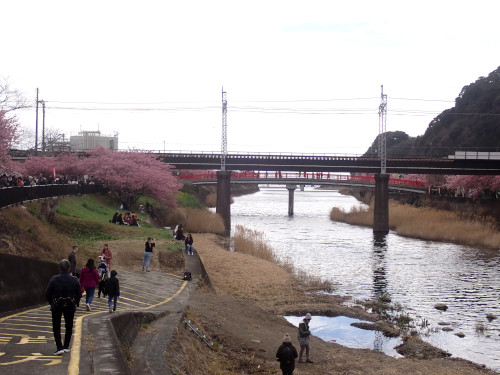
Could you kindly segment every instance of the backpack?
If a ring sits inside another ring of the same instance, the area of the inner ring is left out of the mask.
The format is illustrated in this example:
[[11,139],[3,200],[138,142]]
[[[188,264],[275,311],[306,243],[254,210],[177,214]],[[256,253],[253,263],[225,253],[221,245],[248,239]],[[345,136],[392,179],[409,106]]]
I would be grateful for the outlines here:
[[186,271],[186,273],[185,271],[182,279],[184,280],[188,280],[188,281],[192,279],[191,272]]
[[53,300],[53,306],[57,309],[63,311],[70,311],[75,309],[76,303],[74,299],[70,297],[59,297],[59,298]]
[[280,355],[280,361],[285,362],[283,363],[290,364],[294,359],[294,352],[291,346],[287,345],[282,348]]

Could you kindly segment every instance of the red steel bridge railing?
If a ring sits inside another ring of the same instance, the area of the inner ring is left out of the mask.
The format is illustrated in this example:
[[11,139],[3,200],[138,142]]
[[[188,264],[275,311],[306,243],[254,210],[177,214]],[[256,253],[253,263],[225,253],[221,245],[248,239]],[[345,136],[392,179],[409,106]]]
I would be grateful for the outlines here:
[[[308,180],[319,181],[317,180],[330,181],[357,182],[364,182],[375,183],[375,179],[374,176],[358,176],[326,173],[322,172],[231,172],[231,179],[243,179],[260,180],[264,183],[268,180],[274,180],[278,179],[289,180]],[[215,171],[209,171],[211,172],[199,173],[184,173],[177,176],[180,180],[186,181],[195,180],[216,180],[217,176]],[[423,182],[411,180],[390,178],[389,180],[389,184],[394,184],[410,186],[424,186]]]

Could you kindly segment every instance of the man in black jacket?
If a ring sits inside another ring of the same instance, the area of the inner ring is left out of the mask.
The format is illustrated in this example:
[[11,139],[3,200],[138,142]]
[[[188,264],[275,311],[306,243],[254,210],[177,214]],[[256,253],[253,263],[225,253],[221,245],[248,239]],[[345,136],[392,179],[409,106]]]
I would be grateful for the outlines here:
[[[66,352],[70,351],[69,347],[72,335],[74,314],[82,296],[82,291],[78,279],[70,274],[70,262],[66,259],[62,259],[59,264],[60,273],[52,277],[47,287],[45,294],[46,299],[51,307],[53,332],[57,349],[54,355],[61,355]],[[61,335],[61,317],[64,316],[65,324],[65,332],[64,345],[62,344]]]

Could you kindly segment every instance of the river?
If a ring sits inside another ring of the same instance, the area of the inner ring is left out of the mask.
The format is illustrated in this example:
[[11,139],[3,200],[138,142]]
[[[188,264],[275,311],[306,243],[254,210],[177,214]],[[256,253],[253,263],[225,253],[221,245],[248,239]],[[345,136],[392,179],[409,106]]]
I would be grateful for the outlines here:
[[[264,232],[269,243],[280,258],[289,260],[295,265],[310,273],[332,282],[336,285],[336,294],[350,296],[354,300],[376,299],[383,293],[388,293],[392,299],[391,303],[401,305],[406,313],[410,315],[424,340],[451,353],[455,357],[467,359],[500,372],[500,252],[487,252],[471,247],[401,237],[391,231],[383,240],[375,239],[371,228],[360,227],[331,221],[328,214],[333,206],[348,209],[362,204],[352,197],[342,195],[334,190],[322,190],[309,187],[303,191],[295,190],[294,217],[288,217],[288,191],[283,187],[261,187],[261,191],[253,194],[235,197],[231,209],[232,232],[237,224]],[[372,343],[371,348],[379,348],[390,355],[395,355],[394,349]],[[444,303],[449,307],[445,312],[434,308],[436,303]],[[489,321],[486,314],[492,314],[499,318]],[[464,333],[464,338],[457,337],[456,333]],[[325,320],[320,324],[325,331]],[[453,330],[443,332],[442,327]]]

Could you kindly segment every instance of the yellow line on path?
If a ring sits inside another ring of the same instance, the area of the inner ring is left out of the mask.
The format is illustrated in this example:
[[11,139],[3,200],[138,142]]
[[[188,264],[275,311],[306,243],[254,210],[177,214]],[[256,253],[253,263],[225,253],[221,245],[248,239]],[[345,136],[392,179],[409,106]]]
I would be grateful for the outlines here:
[[[73,345],[71,351],[71,356],[70,361],[68,367],[68,375],[79,375],[79,367],[82,336],[82,322],[84,317],[101,313],[103,312],[96,312],[88,315],[78,317],[75,322],[74,337]],[[144,309],[145,310],[161,305],[170,301],[181,293],[184,289],[188,283],[188,281],[184,281],[182,285],[174,295],[159,303]]]

